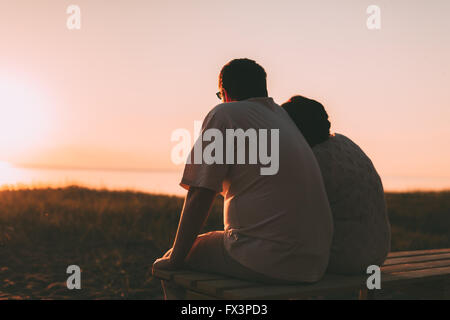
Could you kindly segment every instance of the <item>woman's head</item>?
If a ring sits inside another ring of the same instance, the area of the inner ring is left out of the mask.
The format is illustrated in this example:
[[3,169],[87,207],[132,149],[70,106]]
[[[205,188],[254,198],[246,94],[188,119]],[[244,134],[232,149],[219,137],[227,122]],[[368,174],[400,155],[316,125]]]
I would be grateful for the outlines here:
[[325,141],[330,137],[330,123],[328,119],[328,115],[322,104],[314,100],[306,98],[302,96],[294,96],[280,106],[285,109],[297,126],[311,147],[312,147]]

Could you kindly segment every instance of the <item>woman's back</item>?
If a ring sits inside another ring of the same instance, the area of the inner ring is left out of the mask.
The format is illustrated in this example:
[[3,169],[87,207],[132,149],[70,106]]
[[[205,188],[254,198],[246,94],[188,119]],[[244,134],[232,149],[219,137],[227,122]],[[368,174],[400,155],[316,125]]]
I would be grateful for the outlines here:
[[371,161],[365,154],[353,141],[341,134],[335,134],[325,141],[316,145],[312,148],[321,169],[334,221],[334,236],[331,251],[328,272],[348,274],[365,272],[367,267],[372,264],[381,265],[384,261],[390,249],[390,228],[383,189],[381,180]]

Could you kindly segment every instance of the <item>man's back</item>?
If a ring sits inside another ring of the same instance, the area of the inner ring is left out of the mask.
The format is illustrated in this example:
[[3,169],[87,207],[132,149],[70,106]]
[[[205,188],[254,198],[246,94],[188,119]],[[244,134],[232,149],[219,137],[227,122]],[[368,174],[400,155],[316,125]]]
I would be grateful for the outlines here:
[[[225,199],[224,218],[225,231],[224,244],[229,255],[238,262],[250,269],[273,278],[292,281],[313,282],[321,278],[327,267],[332,236],[332,218],[319,167],[310,148],[299,131],[286,112],[269,98],[254,98],[246,100],[217,105],[206,117],[203,127],[203,132],[209,129],[218,129],[227,138],[227,129],[241,129],[245,132],[253,128],[258,134],[258,164],[249,164],[250,145],[249,141],[245,144],[246,164],[187,164],[182,184],[207,187],[222,193]],[[269,150],[267,156],[271,158],[272,163],[263,165],[260,157],[266,153],[261,152],[261,146],[268,146]],[[267,138],[267,144],[261,143],[265,133]],[[274,143],[278,143],[278,153]],[[243,151],[235,147],[235,152]]]

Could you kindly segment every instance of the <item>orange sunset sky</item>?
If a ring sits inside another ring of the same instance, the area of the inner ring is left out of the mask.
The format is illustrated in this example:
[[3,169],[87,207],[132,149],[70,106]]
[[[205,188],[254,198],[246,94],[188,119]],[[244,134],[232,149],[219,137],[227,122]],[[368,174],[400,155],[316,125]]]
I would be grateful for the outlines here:
[[[434,177],[450,180],[450,0],[402,0],[252,1],[185,1],[17,0],[11,1],[1,0],[0,8],[0,161],[17,165],[79,168],[181,169],[171,162],[171,133],[180,127],[193,131],[193,120],[201,120],[219,101],[216,96],[218,74],[223,64],[234,58],[246,57],[254,59],[264,67],[268,74],[269,95],[280,104],[296,93],[322,101],[329,114],[333,131],[348,135],[370,156],[381,176]],[[68,30],[66,9],[71,3],[81,7],[81,30]],[[381,7],[381,30],[369,30],[366,25],[368,6],[373,4]]]

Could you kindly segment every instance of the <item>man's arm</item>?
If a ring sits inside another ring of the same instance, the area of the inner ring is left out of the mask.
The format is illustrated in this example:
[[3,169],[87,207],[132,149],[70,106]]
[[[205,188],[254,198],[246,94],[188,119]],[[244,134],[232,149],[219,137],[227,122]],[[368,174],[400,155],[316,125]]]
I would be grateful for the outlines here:
[[190,187],[187,195],[185,201],[181,215],[176,236],[172,250],[169,257],[164,257],[156,260],[152,267],[155,269],[174,269],[183,265],[183,263],[193,245],[194,241],[201,230],[208,216],[216,196],[216,192],[209,189],[198,187]]

